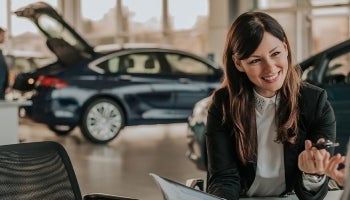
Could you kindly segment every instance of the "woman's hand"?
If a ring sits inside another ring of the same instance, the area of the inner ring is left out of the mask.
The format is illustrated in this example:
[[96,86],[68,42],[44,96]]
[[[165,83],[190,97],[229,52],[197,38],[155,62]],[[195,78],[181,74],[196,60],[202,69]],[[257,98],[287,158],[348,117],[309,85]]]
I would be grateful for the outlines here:
[[343,186],[345,181],[345,173],[344,168],[339,170],[338,171],[339,164],[345,164],[345,160],[346,160],[345,156],[340,156],[342,155],[338,154],[329,159],[329,163],[325,171],[325,174],[333,179],[341,186]]
[[[319,150],[315,147],[312,147],[312,142],[309,140],[305,140],[305,150],[300,153],[298,159],[298,165],[299,169],[305,173],[312,174],[324,175],[329,162],[330,154],[324,149]],[[326,141],[322,138],[317,141],[317,143],[320,143]]]

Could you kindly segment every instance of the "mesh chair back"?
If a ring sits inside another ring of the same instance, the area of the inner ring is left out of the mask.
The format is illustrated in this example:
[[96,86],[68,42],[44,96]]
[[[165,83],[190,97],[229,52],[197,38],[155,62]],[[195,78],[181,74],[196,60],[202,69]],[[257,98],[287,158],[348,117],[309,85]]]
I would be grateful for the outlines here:
[[33,142],[0,146],[0,199],[3,200],[28,200],[38,199],[43,200],[49,199],[52,200],[58,199],[63,200],[81,200],[82,198],[78,183],[69,157],[63,146],[55,142]]

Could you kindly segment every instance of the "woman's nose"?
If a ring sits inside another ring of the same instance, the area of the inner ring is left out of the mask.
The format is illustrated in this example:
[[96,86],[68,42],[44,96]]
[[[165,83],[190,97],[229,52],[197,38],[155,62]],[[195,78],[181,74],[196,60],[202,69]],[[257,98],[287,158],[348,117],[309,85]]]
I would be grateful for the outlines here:
[[270,70],[274,68],[275,66],[275,61],[273,59],[267,58],[266,60],[265,58],[264,67],[265,70]]

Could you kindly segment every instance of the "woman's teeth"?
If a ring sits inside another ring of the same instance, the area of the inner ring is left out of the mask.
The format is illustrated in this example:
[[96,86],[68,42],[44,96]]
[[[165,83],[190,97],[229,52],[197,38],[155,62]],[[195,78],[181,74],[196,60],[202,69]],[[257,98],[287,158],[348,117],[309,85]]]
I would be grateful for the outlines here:
[[265,77],[263,77],[263,79],[268,80],[273,80],[277,78],[278,74],[274,74],[276,75]]

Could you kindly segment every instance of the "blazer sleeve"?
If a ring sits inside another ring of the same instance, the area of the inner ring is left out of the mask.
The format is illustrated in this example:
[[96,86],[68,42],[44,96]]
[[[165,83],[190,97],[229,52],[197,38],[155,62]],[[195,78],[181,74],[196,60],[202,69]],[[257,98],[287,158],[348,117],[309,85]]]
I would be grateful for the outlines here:
[[234,200],[239,199],[240,187],[240,179],[236,159],[235,147],[233,139],[230,135],[229,129],[222,123],[222,114],[221,103],[216,102],[212,102],[210,106],[209,106],[207,122],[206,139],[207,144],[208,166],[208,179],[207,192],[216,196],[224,198],[228,200]]
[[[306,128],[305,139],[308,139],[316,143],[319,138],[324,138],[335,142],[336,136],[336,124],[334,112],[327,98],[326,90],[316,90],[319,92],[311,92],[305,95],[304,101],[302,109],[302,113],[304,113],[304,118],[303,118]],[[295,187],[295,191],[299,199],[304,200],[319,200],[323,199],[326,195],[328,191],[328,177],[325,182],[317,192],[312,192],[308,191],[303,187],[302,178],[301,172],[299,172]],[[333,149],[329,150],[332,156],[333,154]],[[304,151],[304,144],[303,149]]]

